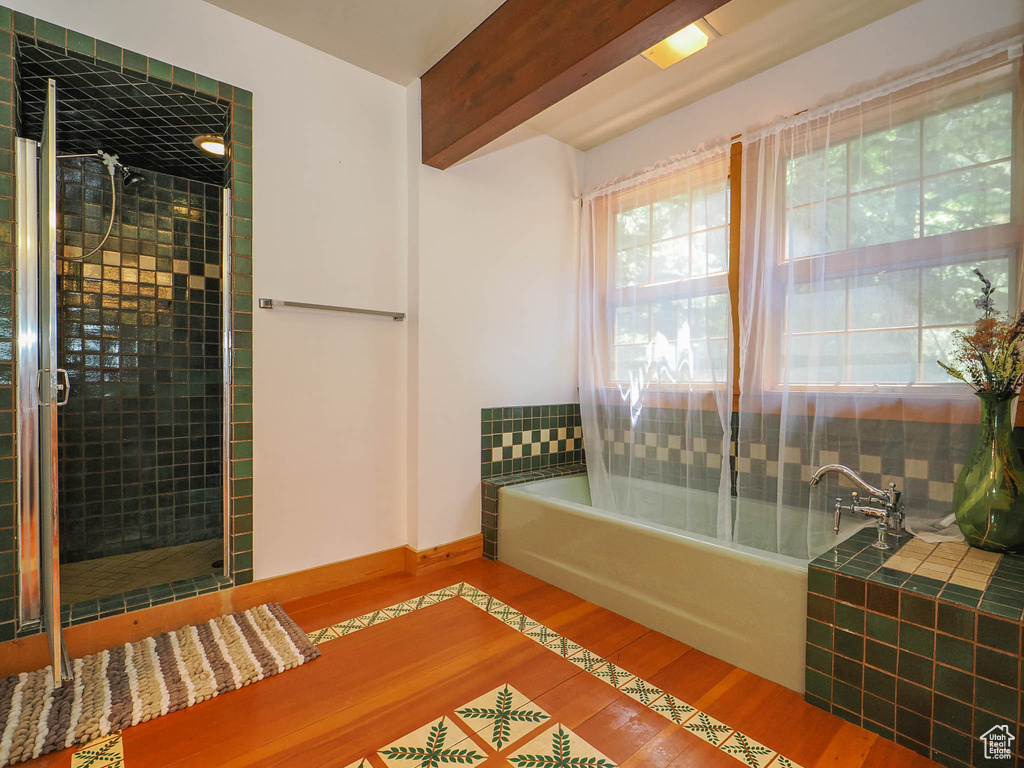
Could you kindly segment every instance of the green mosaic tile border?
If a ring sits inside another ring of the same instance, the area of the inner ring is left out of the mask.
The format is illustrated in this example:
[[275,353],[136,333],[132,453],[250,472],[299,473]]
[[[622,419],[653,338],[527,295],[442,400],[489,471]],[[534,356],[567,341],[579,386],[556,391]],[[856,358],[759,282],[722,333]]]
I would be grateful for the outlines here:
[[61,613],[62,625],[66,627],[111,616],[143,609],[188,598],[219,591],[233,586],[231,579],[215,574],[207,574],[200,576],[186,578],[169,583],[106,596],[99,598],[62,606]]
[[481,477],[485,478],[567,464],[585,463],[585,457],[579,404],[547,405],[486,408],[481,409]]
[[[16,35],[62,47],[71,54],[103,66],[188,93],[216,98],[230,105],[230,119],[226,139],[229,157],[224,183],[232,189],[231,234],[231,298],[234,353],[231,408],[232,440],[230,446],[231,519],[230,540],[232,582],[237,585],[253,581],[253,543],[252,280],[252,184],[253,95],[249,91],[10,9],[0,6],[0,643],[16,636],[17,556],[15,470],[15,420],[13,382],[14,307],[13,268],[15,242],[14,209],[14,101],[13,62]],[[83,621],[123,611],[115,607],[86,616]],[[177,591],[171,588],[171,600],[191,596],[191,590]],[[110,597],[107,604],[116,606],[118,596]]]
[[481,454],[483,555],[488,559],[497,560],[497,487],[545,478],[587,472],[579,403],[543,405],[482,408],[481,413]]
[[1015,736],[1014,751],[1019,762],[1024,762],[1024,666],[1021,662],[1024,624],[1019,606],[1024,599],[1024,557],[1003,555],[989,586],[1003,602],[988,601],[982,592],[884,567],[886,562],[898,549],[883,552],[869,547],[876,534],[867,528],[811,562],[808,573],[806,669],[806,701],[907,747],[943,765],[956,768],[986,764],[979,736],[993,726],[1007,724]]

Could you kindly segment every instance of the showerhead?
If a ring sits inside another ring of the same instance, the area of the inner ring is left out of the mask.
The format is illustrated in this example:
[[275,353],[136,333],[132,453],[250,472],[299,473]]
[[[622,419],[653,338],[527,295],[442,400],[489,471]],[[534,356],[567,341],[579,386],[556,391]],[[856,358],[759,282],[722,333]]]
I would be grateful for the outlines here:
[[132,169],[124,165],[122,173],[122,183],[124,188],[126,189],[137,186],[146,182],[146,178],[141,174],[132,170]]

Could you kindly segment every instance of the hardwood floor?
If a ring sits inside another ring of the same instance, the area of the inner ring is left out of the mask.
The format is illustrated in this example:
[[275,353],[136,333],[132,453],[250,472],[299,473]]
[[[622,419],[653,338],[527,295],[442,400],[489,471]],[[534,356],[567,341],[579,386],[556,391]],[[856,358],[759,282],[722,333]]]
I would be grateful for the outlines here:
[[[456,709],[506,682],[622,768],[682,768],[686,766],[739,766],[741,762],[462,599],[445,601],[320,645],[323,657],[307,665],[205,703],[125,730],[123,741],[126,768],[227,766],[347,766],[370,755],[369,765],[384,768],[376,751],[444,714],[453,719]],[[931,761],[803,702],[798,695],[501,564],[480,560],[416,576],[394,575],[283,604],[302,628],[309,632],[464,580],[574,641],[804,766],[932,766]],[[26,764],[33,767],[70,765],[71,749]],[[508,750],[477,765],[507,766]],[[466,743],[487,746],[478,735]]]

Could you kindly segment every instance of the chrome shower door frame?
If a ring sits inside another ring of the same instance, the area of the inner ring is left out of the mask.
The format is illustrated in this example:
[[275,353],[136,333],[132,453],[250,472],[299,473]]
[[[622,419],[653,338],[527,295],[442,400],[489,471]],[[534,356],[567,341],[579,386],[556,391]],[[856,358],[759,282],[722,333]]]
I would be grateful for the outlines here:
[[222,321],[223,333],[222,346],[223,368],[222,441],[223,569],[223,576],[232,578],[232,539],[233,533],[231,471],[233,415],[232,411],[233,355],[232,320],[231,207],[232,201],[231,188],[224,187],[222,197],[222,216],[221,229],[222,251]]
[[58,501],[57,406],[65,403],[69,392],[67,379],[60,387],[57,360],[56,272],[57,266],[56,119],[56,80],[48,80],[41,142],[17,140],[18,251],[17,256],[17,448],[19,524],[19,632],[46,630],[50,651],[53,680],[57,686],[73,675],[70,662],[63,640],[61,622]]
[[37,142],[17,137],[16,142],[16,210],[17,231],[16,282],[17,340],[15,351],[17,403],[16,465],[17,469],[19,517],[18,528],[19,554],[18,633],[29,633],[41,630],[41,514],[39,492],[39,431],[37,384],[39,371],[38,252],[37,232],[38,220],[37,195]]

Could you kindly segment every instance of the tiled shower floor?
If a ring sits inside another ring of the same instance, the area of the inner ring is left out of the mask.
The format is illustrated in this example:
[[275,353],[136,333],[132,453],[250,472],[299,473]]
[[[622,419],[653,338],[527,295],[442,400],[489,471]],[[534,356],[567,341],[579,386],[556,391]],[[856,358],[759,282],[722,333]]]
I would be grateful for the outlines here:
[[221,538],[199,542],[61,565],[61,603],[66,604],[96,599],[105,596],[172,582],[187,578],[221,572],[220,568],[214,569],[212,564],[223,558],[223,543]]

